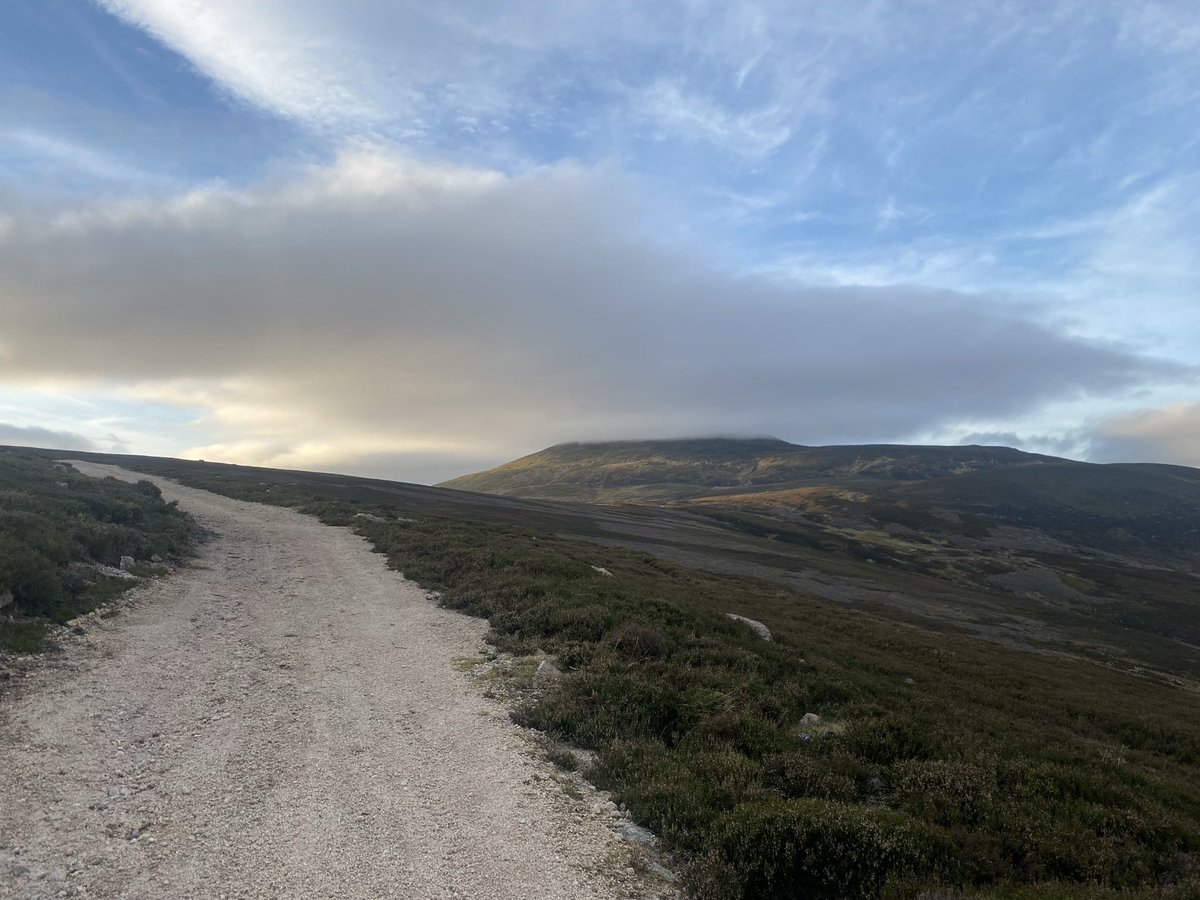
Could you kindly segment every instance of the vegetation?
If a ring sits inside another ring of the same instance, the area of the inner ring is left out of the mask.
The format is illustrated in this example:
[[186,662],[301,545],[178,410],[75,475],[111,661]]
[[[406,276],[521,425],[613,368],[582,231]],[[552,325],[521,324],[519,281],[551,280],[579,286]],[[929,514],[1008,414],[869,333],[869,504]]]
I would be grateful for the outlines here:
[[772,438],[750,439],[714,438],[704,439],[565,444],[552,447],[484,472],[463,476],[444,483],[442,487],[532,498],[608,502],[693,498],[739,489],[789,486],[801,483],[863,481],[874,484],[930,478],[997,467],[1022,466],[1065,461],[1002,447],[945,447],[898,445],[871,445],[804,447]]
[[63,623],[100,605],[135,583],[136,579],[106,577],[94,564],[117,566],[125,555],[146,562],[153,557],[174,558],[186,552],[199,533],[191,518],[164,501],[157,487],[147,480],[132,484],[109,479],[90,479],[39,455],[5,451],[0,452],[0,596],[8,603],[0,620],[0,648],[18,653],[41,649],[49,623]]
[[[490,619],[498,646],[514,653],[553,652],[572,674],[519,718],[562,740],[600,753],[593,777],[692,862],[691,883],[705,897],[906,895],[917,885],[967,889],[1027,885],[1098,885],[1118,889],[1200,886],[1200,788],[1193,777],[1200,758],[1200,718],[1194,696],[1068,660],[1026,655],[824,606],[740,580],[707,576],[624,551],[609,550],[598,561],[596,547],[547,535],[450,521],[367,526],[363,529],[406,575],[441,591],[443,604]],[[768,622],[777,639],[767,644],[722,614],[731,610]],[[599,562],[614,575],[604,578],[591,568]]]
[[[515,654],[551,653],[566,674],[516,717],[561,742],[595,751],[598,762],[586,775],[610,791],[677,854],[694,894],[703,898],[892,896],[1097,897],[1188,897],[1200,890],[1200,708],[1194,691],[1123,673],[1077,657],[1021,652],[819,601],[759,581],[705,574],[642,552],[564,538],[564,512],[377,482],[222,466],[158,463],[190,484],[303,509],[333,524],[354,524],[407,576],[439,592],[444,605],[488,618],[496,645]],[[860,563],[836,531],[815,551],[803,544],[818,526],[798,523],[794,548]],[[1075,584],[1125,590],[1111,575],[1081,563]],[[770,644],[724,616],[729,611],[764,621],[776,636]],[[914,578],[899,555],[886,570],[899,580]],[[733,511],[729,527],[752,527],[756,517]],[[987,527],[959,522],[964,540]],[[356,517],[361,511],[389,521]]]

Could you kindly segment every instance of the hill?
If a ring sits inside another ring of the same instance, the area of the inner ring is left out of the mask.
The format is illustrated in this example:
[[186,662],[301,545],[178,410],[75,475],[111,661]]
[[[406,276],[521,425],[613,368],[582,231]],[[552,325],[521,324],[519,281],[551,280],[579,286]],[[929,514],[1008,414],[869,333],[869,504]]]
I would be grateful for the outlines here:
[[1002,447],[961,446],[869,445],[806,447],[775,439],[706,438],[700,439],[561,444],[521,458],[492,469],[443,482],[439,487],[541,499],[605,502],[679,500],[742,488],[797,486],[801,484],[912,481],[1001,467],[1059,463],[1063,460]]
[[997,523],[1037,530],[1073,546],[1133,556],[1143,560],[1200,565],[1200,469],[1154,464],[1092,464],[1000,447],[892,445],[799,446],[775,439],[717,439],[561,444],[494,468],[444,482],[441,487],[517,497],[597,503],[696,503],[708,508],[722,506],[831,513],[857,528],[872,525],[948,531],[948,520],[966,515]]
[[[1198,579],[1181,563],[1152,563],[1062,539],[1015,517],[1034,516],[1053,527],[1063,505],[1116,519],[1150,522],[1170,495],[1186,505],[1193,470],[1055,463],[982,467],[919,480],[870,477],[766,490],[736,488],[668,506],[553,503],[339,476],[194,462],[77,453],[245,499],[291,506],[358,530],[404,574],[439,594],[441,603],[489,619],[495,652],[490,689],[517,692],[548,655],[555,665],[513,714],[552,740],[593,752],[586,774],[660,837],[697,898],[878,896],[1151,898],[1195,896],[1200,887],[1200,795],[1193,776],[1200,757]],[[767,625],[772,642],[725,616],[730,611]],[[1019,490],[1021,471],[1053,471],[1061,475]],[[560,748],[554,757],[574,766],[578,757]],[[1147,530],[1142,549],[1156,549]]]

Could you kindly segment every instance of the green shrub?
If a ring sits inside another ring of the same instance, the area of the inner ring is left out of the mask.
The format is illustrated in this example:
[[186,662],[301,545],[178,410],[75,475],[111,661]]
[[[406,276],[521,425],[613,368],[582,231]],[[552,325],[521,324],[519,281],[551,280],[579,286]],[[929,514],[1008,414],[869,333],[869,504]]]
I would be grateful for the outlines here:
[[[165,503],[157,487],[147,480],[132,484],[111,479],[95,479],[56,469],[51,460],[29,453],[0,451],[0,593],[12,591],[13,613],[60,623],[91,609],[131,586],[129,581],[90,575],[72,569],[73,563],[117,565],[126,554],[145,561],[155,555],[179,559],[199,539],[200,531],[194,521],[170,504]],[[9,628],[13,634],[34,635],[37,627]],[[14,638],[12,644],[28,645],[35,641]]]
[[11,590],[16,609],[25,615],[51,617],[55,615],[63,604],[65,593],[58,569],[52,562],[32,547],[23,545],[11,538],[0,542],[0,590]]
[[953,855],[944,837],[902,814],[821,800],[783,800],[741,805],[716,821],[710,858],[727,877],[726,891],[732,896],[751,898],[851,898],[878,897],[889,880],[919,875],[923,878],[949,873],[948,859]]
[[39,620],[25,621],[0,618],[0,650],[12,653],[28,653],[39,652],[45,648],[46,637],[48,629],[46,623]]

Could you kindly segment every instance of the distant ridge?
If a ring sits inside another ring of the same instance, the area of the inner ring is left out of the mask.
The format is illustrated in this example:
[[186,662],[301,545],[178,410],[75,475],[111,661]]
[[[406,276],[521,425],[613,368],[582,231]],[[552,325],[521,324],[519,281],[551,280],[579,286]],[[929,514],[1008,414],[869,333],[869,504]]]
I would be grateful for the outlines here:
[[770,437],[748,438],[714,437],[668,440],[563,443],[480,473],[467,475],[442,483],[440,487],[530,498],[600,502],[627,502],[687,499],[719,493],[837,483],[874,482],[912,482],[1001,467],[1068,463],[1061,459],[1003,447],[895,445],[888,444],[809,447]]

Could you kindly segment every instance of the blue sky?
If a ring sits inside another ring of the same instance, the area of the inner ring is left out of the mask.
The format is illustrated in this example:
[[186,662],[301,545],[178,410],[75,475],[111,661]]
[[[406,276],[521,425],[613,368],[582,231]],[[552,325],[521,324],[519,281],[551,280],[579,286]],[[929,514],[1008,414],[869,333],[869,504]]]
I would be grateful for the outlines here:
[[885,440],[992,441],[1101,460],[1140,458],[1200,465],[1200,128],[1200,10],[1191,2],[821,3],[426,3],[314,0],[12,0],[0,7],[0,440],[59,433],[61,442],[433,480],[565,439],[766,431],[802,443]]

